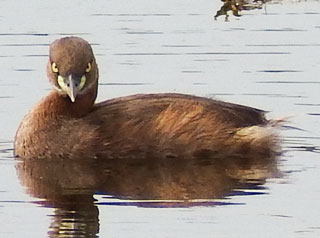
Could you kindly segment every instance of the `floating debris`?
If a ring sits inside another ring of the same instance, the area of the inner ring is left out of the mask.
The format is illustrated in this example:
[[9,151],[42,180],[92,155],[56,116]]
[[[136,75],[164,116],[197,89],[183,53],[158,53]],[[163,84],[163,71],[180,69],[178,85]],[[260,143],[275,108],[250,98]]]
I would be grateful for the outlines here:
[[262,9],[262,8],[265,3],[271,1],[269,0],[252,0],[254,1],[246,0],[222,0],[223,4],[221,8],[219,9],[214,17],[214,18],[216,21],[218,17],[222,15],[225,15],[225,21],[228,21],[229,16],[227,12],[232,11],[232,14],[237,17],[239,17],[241,16],[240,12],[243,10],[247,10]]

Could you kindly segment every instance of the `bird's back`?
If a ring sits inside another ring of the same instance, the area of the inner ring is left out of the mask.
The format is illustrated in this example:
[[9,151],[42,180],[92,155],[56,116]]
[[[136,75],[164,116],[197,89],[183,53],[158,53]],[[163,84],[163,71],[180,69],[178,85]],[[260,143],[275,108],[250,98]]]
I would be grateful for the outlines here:
[[200,153],[207,153],[211,154],[237,151],[243,147],[242,139],[236,136],[241,129],[257,126],[264,126],[267,122],[264,116],[264,112],[260,110],[235,104],[228,103],[200,97],[180,94],[149,94],[145,95],[137,95],[109,100],[95,105],[94,110],[87,115],[84,119],[88,124],[96,126],[99,134],[97,137],[96,148],[99,154],[111,157],[137,157],[142,156],[171,157],[193,157]]

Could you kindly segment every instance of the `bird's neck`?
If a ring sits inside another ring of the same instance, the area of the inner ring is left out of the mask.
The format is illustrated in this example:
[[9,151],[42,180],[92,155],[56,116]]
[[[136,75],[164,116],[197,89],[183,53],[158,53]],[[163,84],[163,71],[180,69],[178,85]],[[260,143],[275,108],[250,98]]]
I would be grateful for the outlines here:
[[92,110],[94,102],[96,98],[97,91],[96,90],[91,90],[84,95],[78,95],[75,102],[71,102],[70,98],[66,95],[60,95],[57,91],[53,90],[36,106],[37,109],[44,112],[50,117],[65,117],[78,118],[84,116]]
[[55,140],[57,135],[57,131],[62,128],[66,121],[83,117],[91,111],[96,97],[96,90],[90,90],[87,94],[77,97],[74,103],[66,96],[61,95],[56,91],[52,90],[49,94],[36,105],[33,108],[24,118],[16,134],[15,141],[15,156],[27,157],[48,156],[47,149],[51,146],[50,142]]

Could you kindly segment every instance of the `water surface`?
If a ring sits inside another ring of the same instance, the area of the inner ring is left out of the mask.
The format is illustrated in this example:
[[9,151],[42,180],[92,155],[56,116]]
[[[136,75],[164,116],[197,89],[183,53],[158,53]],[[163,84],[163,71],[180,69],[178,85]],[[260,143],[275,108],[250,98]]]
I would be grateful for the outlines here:
[[[214,21],[213,16],[221,5],[220,1],[145,1],[53,1],[49,2],[36,0],[17,3],[5,0],[0,3],[0,59],[2,76],[0,80],[0,207],[0,237],[138,237],[214,237],[316,237],[320,236],[319,207],[320,190],[318,184],[320,177],[319,143],[320,137],[319,123],[320,107],[319,98],[320,82],[318,78],[320,62],[319,52],[320,20],[319,1],[287,2],[266,5],[266,9],[243,12],[240,18],[231,17],[227,23],[222,17]],[[237,173],[221,174],[217,164],[184,165],[183,169],[170,163],[145,166],[145,162],[110,168],[111,165],[48,163],[25,164],[12,158],[12,143],[16,129],[28,109],[49,91],[45,73],[49,45],[54,39],[68,35],[75,35],[85,38],[92,44],[100,69],[100,86],[98,100],[137,93],[178,92],[210,97],[255,107],[270,111],[268,118],[289,117],[289,126],[281,129],[283,152],[275,169],[272,163],[255,172],[251,182],[239,183],[243,178],[230,179]],[[106,184],[100,184],[98,169],[117,171]],[[189,194],[193,191],[196,199],[189,203],[182,195]],[[169,175],[179,175],[186,180],[180,183]],[[156,168],[160,173],[153,176],[149,172]],[[140,169],[144,177],[137,176],[135,168]],[[165,199],[156,195],[162,194],[169,191]],[[83,175],[75,179],[77,173]],[[189,173],[198,179],[193,180]]]

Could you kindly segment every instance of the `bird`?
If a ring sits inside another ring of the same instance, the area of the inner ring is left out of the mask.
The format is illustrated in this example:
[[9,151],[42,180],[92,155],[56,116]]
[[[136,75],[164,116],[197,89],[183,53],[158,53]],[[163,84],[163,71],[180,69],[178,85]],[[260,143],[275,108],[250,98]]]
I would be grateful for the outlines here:
[[43,158],[56,159],[125,159],[180,158],[184,159],[207,158],[222,158],[226,156],[236,156],[245,157],[249,154],[266,155],[274,154],[274,147],[277,136],[273,129],[272,120],[267,120],[265,116],[266,111],[250,107],[199,96],[174,93],[140,94],[114,98],[95,104],[98,88],[98,66],[91,45],[85,40],[79,37],[70,36],[55,40],[49,47],[49,58],[47,66],[47,76],[52,86],[52,90],[26,114],[19,126],[14,139],[14,157],[25,159],[39,159]]

